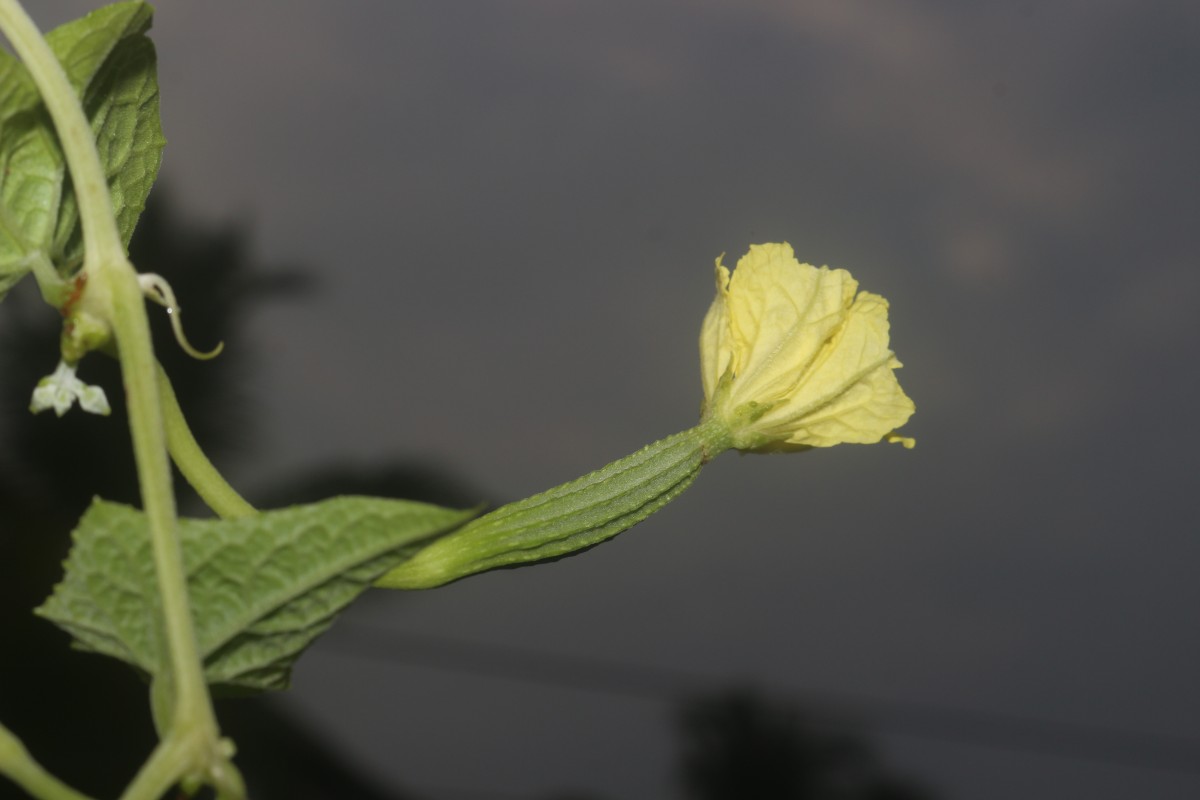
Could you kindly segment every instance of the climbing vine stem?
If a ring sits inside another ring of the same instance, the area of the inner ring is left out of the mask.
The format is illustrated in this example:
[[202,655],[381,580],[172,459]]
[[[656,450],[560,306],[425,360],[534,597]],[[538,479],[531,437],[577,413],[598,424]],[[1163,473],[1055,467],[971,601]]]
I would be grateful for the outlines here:
[[85,251],[83,268],[88,284],[82,304],[111,327],[122,369],[141,496],[150,531],[161,607],[160,621],[168,652],[157,676],[170,687],[168,718],[160,729],[164,739],[146,767],[154,774],[150,781],[135,780],[126,794],[127,800],[153,796],[178,779],[200,780],[217,784],[223,796],[238,796],[241,782],[229,760],[229,746],[219,740],[216,722],[197,649],[181,551],[176,533],[177,519],[155,361],[142,291],[119,235],[108,187],[87,117],[60,64],[18,0],[0,0],[0,26],[32,77],[51,116],[69,168],[81,219]]

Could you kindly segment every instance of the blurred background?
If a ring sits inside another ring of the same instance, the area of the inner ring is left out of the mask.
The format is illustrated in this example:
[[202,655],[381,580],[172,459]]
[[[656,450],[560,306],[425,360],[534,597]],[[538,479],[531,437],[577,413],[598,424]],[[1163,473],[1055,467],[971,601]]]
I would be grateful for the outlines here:
[[[288,694],[222,706],[258,797],[394,797],[436,800],[732,798],[1195,798],[1200,791],[1198,455],[1196,354],[1200,343],[1200,7],[1184,0],[1014,3],[700,0],[453,2],[159,1],[155,27],[167,147],[160,181],[134,247],[135,262],[174,281],[194,344],[227,343],[220,360],[196,365],[162,344],[199,437],[249,500],[267,506],[355,490],[463,505],[518,499],[579,475],[694,423],[701,402],[696,341],[718,253],[730,264],[753,242],[790,241],[801,260],[851,269],[864,288],[887,296],[918,448],[848,446],[790,456],[721,456],[687,493],[645,524],[576,559],[477,577],[429,593],[369,593],[300,663]],[[92,494],[132,500],[131,460],[118,419],[28,417],[32,384],[54,368],[58,319],[27,280],[0,308],[0,623],[0,716],[42,760],[96,794],[115,793],[150,745],[144,688],[126,667],[66,651],[66,636],[27,615],[57,579],[69,529]],[[65,0],[30,5],[47,29],[95,6]],[[120,393],[114,371],[89,361],[81,375]]]

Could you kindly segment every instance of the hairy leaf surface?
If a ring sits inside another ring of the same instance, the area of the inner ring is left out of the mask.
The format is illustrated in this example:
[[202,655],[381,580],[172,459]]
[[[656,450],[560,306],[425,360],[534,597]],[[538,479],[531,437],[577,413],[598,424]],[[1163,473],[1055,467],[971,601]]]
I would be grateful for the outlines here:
[[[318,503],[228,520],[181,520],[179,528],[200,651],[209,683],[229,689],[252,692],[287,688],[291,667],[302,651],[330,626],[338,613],[380,576],[412,556],[424,541],[461,525],[472,513],[407,501],[360,497],[338,497]],[[166,659],[165,642],[159,627],[158,599],[148,525],[142,512],[127,506],[97,499],[77,527],[64,578],[38,612],[72,634],[80,648],[116,657],[153,676]]]
[[[52,31],[45,37],[80,97],[96,138],[101,161],[111,188],[119,230],[127,245],[158,171],[164,142],[159,117],[155,51],[145,34],[151,22],[153,10],[143,2],[114,3]],[[53,124],[27,71],[13,56],[0,49],[0,300],[29,269],[34,256],[51,260],[62,274],[71,274],[82,260],[82,241],[76,204]]]
[[[145,34],[152,21],[152,9],[142,1],[113,4],[52,31],[47,38],[80,96],[94,134],[101,163],[109,184],[119,231],[126,247],[157,175],[165,142],[161,129],[155,48]],[[60,270],[70,272],[83,258],[81,231],[76,202],[68,180],[59,215],[52,255]]]

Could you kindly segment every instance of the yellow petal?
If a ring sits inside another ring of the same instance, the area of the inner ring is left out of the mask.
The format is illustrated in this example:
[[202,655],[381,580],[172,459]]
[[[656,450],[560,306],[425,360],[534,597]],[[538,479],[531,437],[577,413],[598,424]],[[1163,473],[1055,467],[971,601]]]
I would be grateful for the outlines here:
[[824,343],[840,325],[857,289],[857,282],[844,270],[819,269],[796,261],[790,244],[751,245],[750,252],[740,260],[730,282],[729,299],[730,326],[735,349],[733,360],[736,380],[730,402],[738,404],[754,400],[760,403],[772,403],[792,393],[809,365],[819,356]]
[[888,303],[881,297],[864,291],[854,301],[841,328],[825,344],[820,355],[809,367],[800,381],[798,390],[783,403],[773,408],[759,423],[761,429],[774,431],[788,443],[810,446],[830,446],[840,443],[876,443],[905,423],[915,409],[910,399],[904,394],[893,371],[901,365],[889,349]]
[[727,300],[730,277],[730,271],[722,265],[722,257],[718,257],[715,264],[716,296],[705,317],[702,327],[700,340],[702,381],[706,402],[712,399],[720,379],[729,365],[731,354],[729,343],[729,326]]
[[701,336],[702,372],[706,398],[706,417],[716,415],[725,421],[738,448],[754,450],[806,449],[847,442],[872,443],[886,439],[911,447],[915,442],[894,432],[915,412],[913,404],[900,387],[893,371],[901,366],[889,348],[888,304],[884,298],[868,292],[856,293],[858,284],[848,272],[798,263],[789,244],[753,245],[732,274],[717,261],[717,296],[704,321]]

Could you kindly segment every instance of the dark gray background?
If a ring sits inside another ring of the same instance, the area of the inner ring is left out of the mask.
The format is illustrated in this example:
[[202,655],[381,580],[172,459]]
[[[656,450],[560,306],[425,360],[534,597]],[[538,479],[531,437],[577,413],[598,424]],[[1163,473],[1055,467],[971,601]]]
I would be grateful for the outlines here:
[[[769,2],[765,0],[648,0],[480,2],[159,1],[156,24],[167,147],[162,175],[176,204],[194,219],[244,224],[261,259],[305,264],[318,289],[300,300],[266,306],[228,348],[254,356],[257,438],[232,475],[250,495],[298,465],[417,458],[445,466],[488,498],[515,499],[566,480],[693,423],[700,400],[696,340],[717,253],[735,258],[751,242],[790,240],[803,260],[843,267],[890,301],[902,385],[915,400],[917,449],[847,446],[790,457],[721,457],[672,507],[615,542],[560,564],[482,577],[421,596],[374,595],[349,622],[692,672],[717,682],[740,679],[806,698],[970,711],[988,739],[999,715],[1200,741],[1196,492],[1198,314],[1197,145],[1200,140],[1200,6],[1190,2]],[[298,717],[325,729],[363,770],[436,797],[528,797],[573,785],[613,799],[673,796],[671,706],[663,702],[346,656],[335,630],[299,667],[287,704]],[[1005,750],[938,727],[943,742],[880,721],[877,730],[887,760],[953,798],[1196,798],[1198,774],[1095,758],[1063,758],[1036,736]],[[43,26],[71,19],[93,2],[33,3]]]

